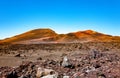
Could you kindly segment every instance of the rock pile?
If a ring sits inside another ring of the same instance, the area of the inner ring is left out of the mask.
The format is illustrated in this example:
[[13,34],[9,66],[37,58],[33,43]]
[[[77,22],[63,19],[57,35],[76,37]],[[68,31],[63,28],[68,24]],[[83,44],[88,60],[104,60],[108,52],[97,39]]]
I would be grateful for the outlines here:
[[[54,60],[47,59],[47,60],[42,59],[40,60],[36,60],[36,62],[24,61],[20,66],[16,67],[0,67],[0,78],[120,78],[120,57],[118,55],[114,54],[107,53],[103,53],[95,51],[89,54],[81,55],[71,56],[67,56],[63,57],[63,59],[61,63],[59,59],[57,62],[54,58]],[[73,57],[75,58],[70,58]]]

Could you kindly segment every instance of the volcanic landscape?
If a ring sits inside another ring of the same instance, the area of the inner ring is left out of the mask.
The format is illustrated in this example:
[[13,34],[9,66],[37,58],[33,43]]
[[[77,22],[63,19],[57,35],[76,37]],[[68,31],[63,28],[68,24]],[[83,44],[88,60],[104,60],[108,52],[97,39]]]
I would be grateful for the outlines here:
[[19,35],[17,35],[13,37],[0,40],[0,78],[120,78],[120,37],[118,36],[113,36],[101,33],[96,31],[90,30],[88,30],[73,32],[65,34],[58,34],[54,31],[50,29],[36,29],[29,31]]

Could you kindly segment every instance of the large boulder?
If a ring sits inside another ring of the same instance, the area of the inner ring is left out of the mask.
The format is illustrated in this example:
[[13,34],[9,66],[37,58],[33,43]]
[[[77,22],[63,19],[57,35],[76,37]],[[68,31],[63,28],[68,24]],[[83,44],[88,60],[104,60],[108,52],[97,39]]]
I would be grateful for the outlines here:
[[51,78],[53,77],[54,78],[54,77],[57,78],[58,74],[58,73],[51,69],[47,69],[39,67],[37,70],[36,77],[38,78],[42,78],[40,77],[44,78],[48,78],[48,76]]
[[63,59],[62,64],[63,67],[67,67],[71,66],[71,65],[68,58],[67,57],[66,55]]
[[7,75],[7,77],[5,78],[18,78],[17,72],[15,70],[11,72]]

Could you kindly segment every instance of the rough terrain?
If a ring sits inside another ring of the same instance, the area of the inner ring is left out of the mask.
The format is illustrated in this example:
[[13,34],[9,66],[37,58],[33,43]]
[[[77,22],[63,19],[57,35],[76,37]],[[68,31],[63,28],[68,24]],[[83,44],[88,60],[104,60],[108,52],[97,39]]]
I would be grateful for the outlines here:
[[[41,44],[32,44],[24,45],[22,44],[0,45],[0,78],[54,78],[53,75],[56,78],[120,78],[120,43],[116,42],[91,42],[87,43],[61,43]],[[46,73],[45,69],[46,70],[52,70],[56,72],[49,72],[49,74],[45,74]],[[39,69],[42,69],[42,71],[40,71],[39,73]],[[44,70],[44,74],[43,72],[42,72]]]

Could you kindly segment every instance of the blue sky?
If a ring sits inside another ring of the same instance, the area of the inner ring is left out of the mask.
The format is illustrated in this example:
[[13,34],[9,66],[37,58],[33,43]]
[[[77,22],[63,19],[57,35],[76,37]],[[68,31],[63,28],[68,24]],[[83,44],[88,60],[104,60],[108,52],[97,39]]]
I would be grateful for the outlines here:
[[54,30],[58,33],[66,33],[76,31],[91,29],[99,32],[106,33],[104,34],[119,35],[120,37],[120,0],[0,0],[0,39],[2,39],[13,36],[19,34],[20,34],[29,30],[39,28],[50,28]]

